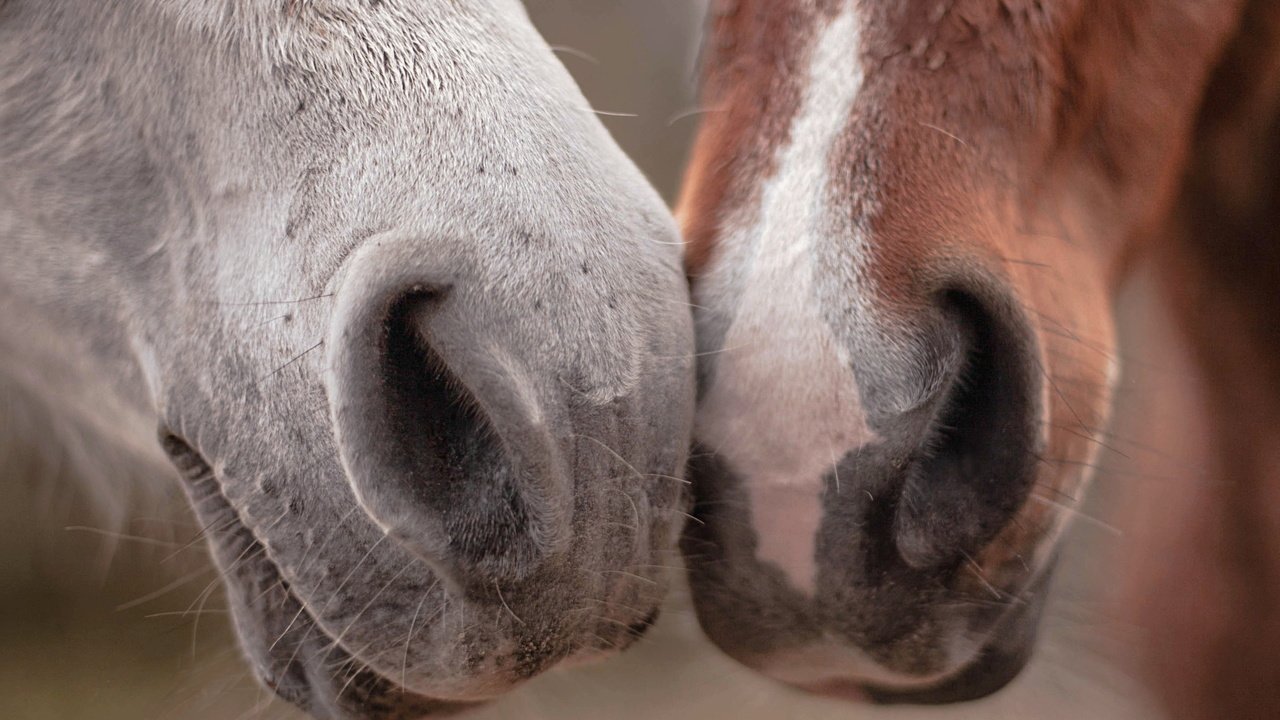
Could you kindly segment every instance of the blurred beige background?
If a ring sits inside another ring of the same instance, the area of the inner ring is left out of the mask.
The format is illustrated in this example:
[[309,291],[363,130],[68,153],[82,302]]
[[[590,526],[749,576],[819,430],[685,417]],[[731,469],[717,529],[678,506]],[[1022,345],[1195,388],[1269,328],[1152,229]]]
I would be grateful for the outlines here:
[[[203,561],[204,546],[188,542],[197,532],[178,493],[131,508],[120,526],[125,537],[111,537],[107,521],[88,512],[71,479],[57,477],[57,463],[28,457],[20,449],[0,463],[0,720],[130,720],[299,719],[298,715],[252,683],[227,628],[220,589]],[[1174,436],[1184,376],[1164,345],[1162,324],[1149,313],[1140,287],[1124,300],[1126,374],[1118,417],[1091,501],[1076,526],[1048,614],[1045,640],[1032,666],[1011,687],[987,701],[947,709],[872,708],[805,697],[777,687],[745,671],[717,653],[699,633],[685,597],[677,592],[657,629],[631,652],[598,666],[551,674],[474,716],[485,719],[681,718],[750,720],[772,718],[977,718],[1133,720],[1156,717],[1121,660],[1140,632],[1120,619],[1109,601],[1124,572],[1117,558],[1127,546],[1120,499],[1138,483],[1160,482],[1170,469],[1188,462]],[[705,3],[697,0],[527,0],[532,17],[596,106],[612,133],[669,201],[675,198],[684,154],[697,122],[693,94],[698,35]]]

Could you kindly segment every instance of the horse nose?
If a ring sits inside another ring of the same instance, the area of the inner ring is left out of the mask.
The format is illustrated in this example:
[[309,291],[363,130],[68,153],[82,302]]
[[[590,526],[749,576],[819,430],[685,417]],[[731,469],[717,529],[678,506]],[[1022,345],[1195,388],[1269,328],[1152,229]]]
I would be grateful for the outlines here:
[[567,547],[570,537],[571,486],[562,453],[551,430],[549,416],[556,414],[518,348],[486,327],[483,309],[463,287],[467,273],[406,261],[394,253],[369,252],[355,258],[343,283],[329,337],[330,405],[339,450],[351,487],[361,507],[393,538],[426,560],[436,574],[456,589],[476,592],[523,580]]
[[[797,587],[810,590],[838,552],[823,548],[824,517],[865,529],[877,550],[870,555],[878,565],[942,570],[967,557],[975,557],[1019,513],[1033,482],[1042,427],[1038,355],[1027,321],[1006,288],[975,273],[959,276],[903,306],[881,310],[840,329],[814,311],[776,320],[767,326],[757,320],[727,329],[722,353],[705,348],[702,376],[710,379],[699,410],[698,441],[736,476],[745,493],[757,557],[781,568]],[[694,463],[694,482],[715,485],[717,473],[702,474]]]
[[[969,597],[971,577],[987,578],[978,565],[999,545],[1000,532],[1014,525],[1033,484],[1043,422],[1038,350],[1025,315],[1008,287],[980,269],[966,268],[938,279],[936,286],[891,306],[888,302],[857,315],[818,308],[816,302],[768,305],[789,311],[789,324],[750,305],[724,333],[724,351],[704,347],[702,377],[710,379],[699,410],[698,449],[690,463],[696,522],[686,526],[682,545],[700,623],[712,641],[734,657],[782,681],[809,687],[817,680],[851,680],[870,688],[953,671],[969,646],[953,643],[956,628],[978,643],[1007,617],[1003,602],[969,616],[957,613],[955,599]],[[1012,676],[992,671],[990,688]]]

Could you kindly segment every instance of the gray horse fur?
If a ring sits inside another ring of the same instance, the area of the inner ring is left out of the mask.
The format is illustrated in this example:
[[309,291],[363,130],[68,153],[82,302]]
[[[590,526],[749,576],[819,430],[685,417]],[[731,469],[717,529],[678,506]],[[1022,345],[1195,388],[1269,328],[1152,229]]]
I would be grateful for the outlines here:
[[[491,698],[559,660],[604,654],[631,642],[659,607],[685,501],[682,480],[693,405],[692,333],[675,224],[656,194],[611,139],[515,0],[422,1],[404,0],[10,0],[0,3],[0,419],[7,443],[38,444],[65,455],[102,498],[123,497],[132,483],[182,478],[222,573],[245,652],[262,681],[319,717],[415,717]],[[491,426],[471,440],[501,457],[464,457],[449,468],[494,468],[445,483],[404,469],[400,450],[415,452],[416,425],[388,421],[382,410],[409,400],[382,392],[394,381],[377,351],[404,297],[410,334],[452,373],[445,381]]]

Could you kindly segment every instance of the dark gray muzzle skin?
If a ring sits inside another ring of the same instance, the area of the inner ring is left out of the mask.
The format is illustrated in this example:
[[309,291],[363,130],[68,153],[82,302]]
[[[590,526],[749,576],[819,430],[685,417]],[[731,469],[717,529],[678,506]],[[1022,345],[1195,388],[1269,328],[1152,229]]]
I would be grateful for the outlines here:
[[[814,597],[798,593],[778,569],[751,556],[756,541],[741,509],[746,502],[740,482],[715,456],[695,449],[689,466],[696,493],[692,515],[698,520],[687,525],[682,545],[699,622],[710,639],[727,654],[752,668],[763,668],[772,655],[832,637],[862,651],[877,662],[903,673],[935,674],[945,661],[942,638],[959,622],[971,636],[983,638],[983,646],[972,660],[937,682],[906,687],[893,687],[855,678],[801,686],[805,690],[835,697],[852,697],[880,704],[941,704],[977,700],[996,692],[1015,679],[1032,657],[1056,561],[1051,559],[1016,593],[998,597],[954,588],[952,578],[967,571],[955,563],[922,571],[906,564],[892,545],[892,513],[859,490],[860,500],[830,510],[817,544],[821,576]],[[843,462],[841,476],[851,477],[857,463]],[[828,487],[834,497],[833,478]]]
[[971,620],[975,631],[989,633],[989,639],[977,658],[958,673],[932,686],[907,690],[880,688],[869,685],[861,688],[871,701],[880,704],[921,704],[934,705],[979,700],[1000,691],[1019,676],[1033,656],[1057,561],[1056,555],[1037,579],[1023,594],[1026,602],[1006,606],[992,605]]

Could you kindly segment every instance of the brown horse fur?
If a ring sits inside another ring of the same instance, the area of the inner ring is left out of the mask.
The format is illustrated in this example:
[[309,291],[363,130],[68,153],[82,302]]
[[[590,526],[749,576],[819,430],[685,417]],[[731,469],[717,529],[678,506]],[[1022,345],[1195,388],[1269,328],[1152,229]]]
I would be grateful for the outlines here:
[[1214,75],[1198,121],[1192,162],[1168,228],[1149,245],[1163,273],[1164,291],[1198,366],[1211,456],[1207,473],[1176,484],[1171,513],[1145,550],[1147,565],[1138,589],[1138,619],[1152,630],[1146,659],[1150,676],[1172,716],[1180,720],[1280,717],[1280,314],[1280,84],[1280,6],[1266,0],[1253,0],[1241,15],[1236,38]]
[[[979,268],[1008,289],[1030,319],[1045,379],[1046,417],[1036,486],[1061,502],[1028,502],[976,559],[977,576],[1001,589],[1016,589],[1025,557],[1045,560],[1053,531],[1082,489],[1109,408],[1114,356],[1112,301],[1136,257],[1154,253],[1166,278],[1166,293],[1200,362],[1218,465],[1210,482],[1196,483],[1182,531],[1150,561],[1157,567],[1140,620],[1153,628],[1152,677],[1179,718],[1275,717],[1280,684],[1280,374],[1280,333],[1274,303],[1280,283],[1280,194],[1280,54],[1280,7],[1266,0],[911,0],[897,3],[855,2],[862,28],[857,59],[865,76],[848,122],[830,155],[831,200],[868,239],[867,302],[888,316],[907,319],[926,305],[946,267]],[[703,94],[708,114],[695,144],[679,209],[700,327],[736,312],[699,295],[700,283],[733,255],[725,251],[733,221],[759,212],[763,188],[776,171],[775,150],[787,143],[804,88],[805,56],[821,28],[843,4],[830,0],[739,0],[716,4],[707,41]],[[700,339],[705,383],[722,349]]]

